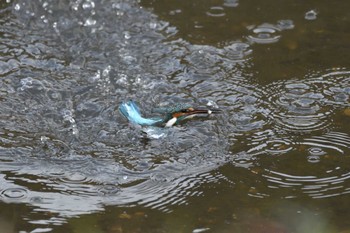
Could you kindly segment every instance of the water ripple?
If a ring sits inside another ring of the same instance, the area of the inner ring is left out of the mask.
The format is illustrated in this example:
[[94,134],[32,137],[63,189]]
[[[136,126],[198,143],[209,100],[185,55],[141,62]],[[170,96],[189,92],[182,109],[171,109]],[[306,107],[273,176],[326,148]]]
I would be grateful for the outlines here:
[[265,44],[275,43],[279,41],[281,37],[280,32],[283,30],[289,30],[294,28],[294,24],[292,20],[279,20],[276,25],[267,23],[264,23],[258,26],[253,25],[248,27],[248,28],[253,34],[254,35],[250,35],[246,38],[252,43]]
[[346,184],[349,182],[350,177],[350,173],[339,173],[340,168],[337,167],[333,170],[328,172],[330,176],[325,177],[309,176],[298,176],[281,173],[274,171],[268,171],[270,175],[265,175],[265,178],[270,182],[272,187],[286,188],[297,187],[303,193],[313,198],[323,198],[341,195],[347,194],[349,193],[349,189]]
[[9,188],[2,191],[1,190],[0,197],[2,197],[3,199],[16,200],[20,200],[26,198],[28,194],[28,191],[26,189],[22,188]]
[[249,35],[247,39],[251,42],[257,43],[260,44],[266,44],[278,42],[281,36],[277,34],[280,30],[281,29],[271,24],[266,23],[257,27],[253,27],[250,29],[253,33],[253,35]]
[[331,132],[321,136],[314,136],[310,138],[307,138],[300,144],[312,146],[313,147],[309,149],[311,155],[323,155],[328,154],[323,150],[328,149],[332,149],[344,154],[346,149],[347,150],[350,146],[350,138],[347,134],[338,132]]
[[[336,79],[341,77],[341,74],[335,73],[331,73],[328,75],[324,75],[323,78],[316,78],[305,81],[294,81],[296,80],[280,83],[274,83],[269,90],[268,100],[272,108],[272,112],[271,116],[281,130],[304,132],[309,132],[324,129],[330,126],[332,122],[330,117],[334,112],[333,104],[331,107],[328,103],[339,102],[344,103],[348,95],[346,92],[346,87],[349,78],[347,76],[343,76],[341,81],[335,81]],[[342,95],[344,97],[334,100],[339,92],[338,96]],[[344,87],[338,87],[340,83]],[[346,71],[343,75],[347,75]]]
[[[347,168],[341,164],[348,162],[349,157],[343,155],[349,153],[350,143],[350,137],[347,133],[331,132],[320,136],[314,136],[303,140],[294,146],[298,151],[287,154],[283,162],[278,163],[277,168],[271,169],[267,168],[260,174],[267,182],[267,184],[271,191],[270,193],[264,193],[258,197],[275,195],[276,189],[285,194],[284,198],[295,198],[301,195],[306,195],[315,198],[324,198],[347,194],[349,193],[350,174]],[[305,160],[300,159],[297,162],[294,157],[302,151],[306,151],[309,153],[305,155]],[[309,162],[306,165],[303,161]]]
[[226,15],[224,11],[224,8],[220,6],[212,6],[209,11],[206,12],[207,15],[213,17],[222,17]]
[[201,174],[188,176],[179,178],[174,180],[171,183],[171,186],[169,186],[170,183],[158,182],[154,183],[154,185],[149,185],[148,181],[146,186],[142,185],[137,188],[141,193],[146,196],[150,189],[154,192],[154,189],[158,190],[157,193],[159,192],[163,194],[158,196],[157,197],[147,198],[140,203],[149,207],[163,210],[164,211],[170,211],[169,206],[174,205],[180,205],[186,203],[186,197],[193,196],[197,196],[202,194],[201,191],[195,189],[198,183],[209,182],[217,182],[220,177],[215,177],[210,174],[206,173]]
[[[4,58],[0,63],[0,92],[1,122],[0,143],[1,199],[7,202],[26,202],[33,206],[36,212],[46,212],[69,217],[103,210],[107,205],[120,206],[141,205],[170,212],[173,205],[189,204],[189,198],[203,195],[200,185],[217,184],[223,181],[235,184],[223,176],[218,168],[228,163],[248,172],[260,163],[266,170],[261,171],[261,185],[269,185],[270,189],[257,190],[256,196],[263,198],[273,195],[273,190],[286,191],[285,198],[304,194],[317,198],[348,193],[349,172],[342,165],[348,162],[349,135],[337,131],[332,118],[337,111],[349,106],[350,84],[350,72],[337,70],[286,81],[280,81],[264,86],[260,85],[250,72],[252,47],[250,43],[230,40],[223,45],[195,45],[180,38],[173,40],[178,31],[170,23],[162,22],[135,2],[95,1],[70,1],[70,5],[50,1],[42,2],[18,0],[10,17],[17,18],[15,22],[2,24],[2,31],[8,36],[1,38],[1,53]],[[208,105],[223,108],[223,113],[217,116],[188,122],[163,131],[157,139],[150,139],[140,127],[128,124],[117,110],[118,103],[128,98],[139,100],[144,116],[152,116],[152,106],[183,101],[203,106]],[[294,21],[281,20],[276,23],[249,27],[248,41],[254,43],[274,43],[281,38],[283,30],[294,29]],[[219,6],[212,6],[205,17],[213,20],[224,21],[230,8],[239,5],[237,0],[226,0]],[[173,17],[183,12],[175,10]]]

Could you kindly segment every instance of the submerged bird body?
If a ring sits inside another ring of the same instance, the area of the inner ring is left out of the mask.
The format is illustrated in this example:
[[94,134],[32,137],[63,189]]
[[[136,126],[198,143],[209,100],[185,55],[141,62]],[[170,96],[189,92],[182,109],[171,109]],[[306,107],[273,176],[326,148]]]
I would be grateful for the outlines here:
[[221,110],[197,109],[193,109],[190,105],[186,104],[178,104],[165,108],[159,108],[154,111],[164,115],[164,117],[144,118],[141,113],[138,107],[134,101],[130,100],[130,101],[122,103],[119,107],[119,111],[132,123],[144,126],[160,126],[162,125],[166,127],[170,127],[186,119],[192,118],[197,115],[209,115],[213,113],[217,113]]

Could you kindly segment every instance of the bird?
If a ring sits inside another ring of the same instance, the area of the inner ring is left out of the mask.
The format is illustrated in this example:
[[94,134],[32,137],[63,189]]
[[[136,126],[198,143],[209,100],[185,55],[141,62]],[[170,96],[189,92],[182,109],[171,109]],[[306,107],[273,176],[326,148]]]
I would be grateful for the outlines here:
[[128,100],[130,101],[120,103],[119,109],[120,113],[131,122],[138,125],[145,126],[156,126],[171,127],[177,124],[186,119],[189,119],[196,116],[200,115],[204,116],[213,114],[214,113],[219,113],[222,111],[218,109],[198,109],[191,106],[190,104],[180,103],[170,106],[163,108],[158,108],[154,111],[165,115],[162,117],[156,116],[158,117],[147,118],[143,117],[138,106],[133,100]]

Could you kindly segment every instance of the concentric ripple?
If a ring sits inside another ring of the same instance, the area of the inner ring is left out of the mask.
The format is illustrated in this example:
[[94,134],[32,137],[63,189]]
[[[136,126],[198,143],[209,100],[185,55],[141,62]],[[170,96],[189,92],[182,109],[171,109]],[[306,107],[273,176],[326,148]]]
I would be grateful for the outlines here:
[[296,198],[298,195],[303,194],[307,195],[313,198],[324,198],[342,195],[350,193],[350,189],[348,185],[350,181],[350,172],[343,173],[341,167],[334,167],[336,168],[327,171],[328,176],[314,176],[316,175],[299,176],[273,171],[268,171],[269,174],[264,176],[271,185],[269,187],[273,189],[283,189],[290,190],[289,195],[286,195],[285,198]]
[[[267,184],[271,191],[270,193],[266,193],[262,196],[267,196],[274,195],[274,192],[284,193],[284,198],[295,198],[301,195],[306,195],[315,198],[326,198],[350,193],[350,172],[347,168],[347,164],[350,162],[350,137],[348,134],[339,132],[332,132],[319,136],[315,136],[305,139],[299,143],[296,151],[288,153],[283,161],[278,162],[277,168],[267,168],[261,173],[262,177],[267,180]],[[301,150],[308,152],[304,158],[295,158]]]
[[330,149],[339,152],[343,154],[350,148],[350,138],[346,133],[336,132],[330,132],[326,134],[319,136],[312,136],[314,137],[303,139],[305,140],[299,143],[301,144],[311,146],[309,150],[310,155],[317,156],[323,156],[327,154],[326,150]]
[[0,197],[4,198],[2,199],[7,199],[12,201],[16,200],[20,200],[26,198],[28,194],[28,191],[26,189],[22,188],[8,188],[2,191],[1,190]]
[[293,29],[294,25],[292,21],[290,20],[280,20],[276,25],[268,23],[264,23],[258,26],[254,26],[254,25],[247,28],[252,32],[252,35],[250,35],[246,38],[252,43],[265,44],[275,43],[279,41],[281,37],[280,33],[282,30],[286,30]]
[[331,116],[336,108],[340,105],[344,106],[349,105],[350,87],[349,89],[350,75],[348,71],[337,71],[324,74],[317,78],[313,77],[305,80],[306,81],[290,81],[283,83],[275,83],[270,86],[272,91],[274,94],[270,95],[268,100],[272,107],[272,116],[277,124],[277,126],[284,130],[303,132],[309,132],[326,128],[331,125]]
[[[272,114],[271,116],[279,128],[284,131],[310,132],[323,129],[331,125],[331,116],[335,109],[327,103],[332,102],[336,95],[335,91],[340,92],[343,97],[342,101],[344,102],[344,99],[347,94],[345,89],[346,84],[345,77],[342,78],[345,80],[337,82],[333,79],[329,78],[325,79],[323,78],[310,79],[302,82],[300,81],[290,81],[282,83],[275,83],[269,86],[267,91],[273,94],[267,94],[269,104],[272,108]],[[336,86],[343,85],[345,86],[342,88]]]
[[252,29],[253,35],[248,36],[248,40],[259,44],[266,44],[273,43],[278,42],[281,36],[276,33],[280,31],[280,29],[279,28],[271,24],[264,24]]

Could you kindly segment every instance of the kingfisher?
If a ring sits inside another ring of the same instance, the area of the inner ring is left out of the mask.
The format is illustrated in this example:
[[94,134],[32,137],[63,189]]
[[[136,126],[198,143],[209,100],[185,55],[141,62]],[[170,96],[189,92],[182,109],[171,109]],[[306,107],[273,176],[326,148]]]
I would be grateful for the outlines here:
[[197,109],[188,104],[181,103],[170,106],[165,108],[159,108],[154,111],[165,115],[163,117],[159,117],[145,118],[142,116],[140,111],[137,105],[134,101],[131,100],[126,102],[121,103],[119,107],[119,111],[131,122],[143,126],[158,126],[171,127],[186,119],[189,119],[199,115],[203,116],[210,115],[214,113],[218,113],[222,111],[218,109]]

